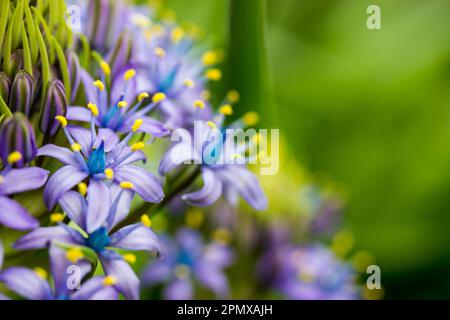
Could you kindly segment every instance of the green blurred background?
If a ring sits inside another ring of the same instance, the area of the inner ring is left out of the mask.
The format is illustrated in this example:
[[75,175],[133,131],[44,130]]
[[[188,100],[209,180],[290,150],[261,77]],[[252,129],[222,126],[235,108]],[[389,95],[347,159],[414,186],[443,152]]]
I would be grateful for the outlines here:
[[[450,114],[450,0],[388,0],[384,1],[346,0],[238,0],[165,0],[165,5],[176,12],[179,21],[190,21],[200,25],[213,46],[224,48],[228,55],[224,69],[227,86],[239,89],[242,95],[239,110],[259,108],[265,126],[279,127],[302,164],[314,173],[323,173],[343,186],[347,194],[346,225],[354,233],[357,247],[374,253],[382,271],[382,282],[386,290],[386,298],[450,298]],[[381,7],[382,30],[367,30],[367,7],[373,3]]]

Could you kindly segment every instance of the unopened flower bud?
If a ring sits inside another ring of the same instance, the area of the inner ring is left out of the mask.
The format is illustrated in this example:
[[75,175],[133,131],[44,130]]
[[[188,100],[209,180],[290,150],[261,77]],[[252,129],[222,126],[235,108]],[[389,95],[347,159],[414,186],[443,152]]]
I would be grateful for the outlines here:
[[28,117],[30,116],[33,101],[34,93],[34,84],[33,77],[27,72],[21,69],[16,75],[13,82],[11,89],[9,102],[8,106],[12,112],[21,112]]
[[67,112],[67,104],[65,95],[65,91],[63,83],[60,80],[56,79],[50,82],[47,88],[43,106],[42,106],[41,110],[39,126],[41,132],[45,135],[51,136],[55,135],[60,127],[60,123],[56,119],[57,116],[65,116]]
[[9,78],[4,72],[0,72],[0,95],[5,103],[8,103],[9,99],[9,96],[11,88],[11,82]]
[[70,100],[72,102],[75,100],[76,96],[79,86],[81,78],[80,77],[80,71],[81,69],[79,61],[77,56],[74,51],[67,51],[66,56],[69,74],[70,78],[70,82],[72,90]]

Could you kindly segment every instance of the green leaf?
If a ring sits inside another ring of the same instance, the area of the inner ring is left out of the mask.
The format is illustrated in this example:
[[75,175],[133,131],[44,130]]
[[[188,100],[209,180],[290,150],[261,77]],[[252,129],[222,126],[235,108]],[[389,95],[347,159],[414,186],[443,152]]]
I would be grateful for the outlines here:
[[[36,35],[34,20],[31,11],[29,4],[27,3],[25,7],[25,14],[28,33],[30,39],[35,39]],[[32,64],[37,64],[39,55],[39,50],[36,41],[32,41],[28,44],[30,45],[30,50],[31,54]]]
[[12,115],[12,114],[7,105],[4,101],[2,97],[0,95],[0,114],[1,114],[8,117]]
[[12,50],[14,50],[18,48],[20,44],[21,38],[21,32],[18,30],[21,30],[21,26],[23,18],[24,8],[24,4],[25,0],[20,0],[17,5],[14,12],[14,18],[12,21],[12,31],[13,29],[12,38]]
[[50,80],[51,76],[50,66],[48,58],[48,55],[44,40],[37,21],[35,21],[36,39],[39,49],[41,61],[42,77],[42,84],[43,82],[42,89],[44,93],[47,85]]
[[8,24],[9,19],[10,8],[9,1],[0,1],[0,46],[4,47],[3,46],[3,42],[6,29]]
[[[51,31],[46,21],[43,17],[37,10],[33,10],[39,22],[42,26],[44,30],[45,38],[43,35],[43,38],[48,47],[48,55],[50,63],[54,63],[56,56],[55,58],[55,53],[53,45],[51,39],[50,41],[50,36],[52,35]],[[35,27],[39,29],[39,24]]]
[[63,80],[64,86],[65,86],[66,100],[68,103],[70,102],[71,92],[70,76],[69,75],[67,63],[64,53],[56,38],[53,36],[51,36],[52,41],[56,51],[57,56],[59,61],[59,65]]
[[33,75],[32,60],[31,56],[29,43],[24,23],[22,23],[22,39],[23,51],[24,67],[25,71],[26,71],[32,75]]
[[80,62],[83,68],[87,69],[89,68],[90,60],[90,53],[91,51],[89,42],[87,38],[84,34],[80,33],[77,34],[81,42],[82,46],[82,52],[80,55]]

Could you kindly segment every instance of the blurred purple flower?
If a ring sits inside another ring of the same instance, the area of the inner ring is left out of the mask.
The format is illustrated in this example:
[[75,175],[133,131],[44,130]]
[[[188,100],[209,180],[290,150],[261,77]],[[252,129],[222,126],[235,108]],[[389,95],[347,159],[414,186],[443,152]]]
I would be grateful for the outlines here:
[[[67,120],[61,116],[59,120],[62,124],[65,134],[71,145],[72,150],[51,144],[46,145],[38,150],[38,156],[50,156],[66,164],[51,176],[44,191],[44,202],[51,210],[62,196],[76,185],[88,177],[91,181],[109,179],[115,184],[125,182],[130,183],[130,188],[141,196],[145,201],[157,203],[161,201],[164,195],[161,183],[153,174],[132,164],[136,162],[145,160],[147,156],[139,149],[143,149],[143,142],[139,142],[130,146],[126,144],[139,129],[143,121],[135,120],[132,131],[121,141],[110,129],[101,129],[96,133],[93,115],[91,121],[91,131],[85,128],[73,126],[67,126]],[[96,114],[96,106],[91,106]]]
[[70,266],[75,266],[79,268],[81,278],[87,275],[91,268],[90,263],[84,260],[79,261],[75,263],[67,259],[65,251],[53,244],[50,248],[50,257],[52,278],[54,287],[46,280],[46,275],[45,270],[38,268],[34,270],[22,267],[12,267],[0,272],[0,282],[4,283],[8,288],[20,296],[32,300],[118,300],[118,295],[116,291],[108,282],[104,277],[94,277],[81,284],[78,291],[75,285],[73,289],[69,289],[68,279],[70,275],[67,271]]
[[91,178],[86,199],[77,192],[69,191],[60,198],[60,204],[66,214],[80,229],[74,229],[61,222],[58,226],[39,228],[20,238],[14,245],[15,249],[24,250],[45,248],[53,241],[88,247],[96,252],[106,274],[113,277],[118,281],[115,285],[116,289],[129,299],[139,299],[139,280],[132,269],[120,254],[113,250],[113,248],[127,250],[138,251],[142,250],[149,251],[160,251],[157,237],[149,227],[149,225],[144,218],[142,223],[129,225],[111,234],[112,229],[128,215],[133,193],[114,184],[109,188],[102,182]]
[[144,285],[151,286],[160,283],[166,284],[164,291],[164,298],[174,300],[192,299],[194,295],[193,288],[193,280],[197,281],[203,286],[214,292],[218,298],[226,298],[229,294],[229,290],[228,281],[223,269],[230,265],[233,260],[233,253],[228,246],[216,242],[206,245],[203,242],[199,233],[190,229],[180,229],[177,234],[175,239],[165,238],[161,239],[161,243],[164,256],[150,264],[144,272],[141,278]]

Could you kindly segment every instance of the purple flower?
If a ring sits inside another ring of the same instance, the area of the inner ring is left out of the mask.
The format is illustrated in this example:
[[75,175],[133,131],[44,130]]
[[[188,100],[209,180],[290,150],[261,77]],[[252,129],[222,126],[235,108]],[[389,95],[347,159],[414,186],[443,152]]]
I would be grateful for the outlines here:
[[[125,185],[119,186],[113,183],[109,189],[104,183],[91,178],[86,199],[79,193],[72,191],[65,193],[61,198],[59,203],[72,222],[79,227],[75,229],[60,222],[58,226],[38,228],[17,240],[13,247],[20,250],[27,250],[47,247],[50,243],[55,241],[88,248],[96,252],[105,273],[115,279],[114,287],[128,299],[139,299],[139,280],[127,262],[133,263],[136,258],[130,254],[122,256],[112,249],[119,249],[135,251],[160,251],[157,237],[149,227],[149,217],[144,215],[141,222],[124,227],[116,232],[112,232],[113,228],[128,215],[133,193]],[[62,221],[63,217],[57,216],[58,220]],[[83,257],[82,252],[78,251],[78,255]]]
[[25,230],[35,228],[39,226],[38,221],[30,215],[26,209],[10,197],[15,194],[37,189],[44,185],[48,176],[48,171],[38,168],[31,168],[13,169],[12,166],[15,162],[19,161],[22,157],[19,152],[13,152],[9,156],[4,169],[0,173],[0,223],[10,228],[20,230]]
[[206,245],[202,241],[200,234],[190,229],[180,229],[175,239],[166,238],[162,240],[162,244],[164,256],[149,265],[142,276],[143,284],[149,286],[160,283],[167,284],[164,291],[164,298],[174,300],[193,299],[193,280],[198,281],[202,285],[212,291],[219,298],[226,298],[229,294],[229,290],[228,281],[223,269],[230,265],[233,259],[233,254],[230,248],[224,244],[216,242]]
[[301,246],[295,246],[287,245],[285,246],[272,248],[266,255],[261,262],[261,272],[270,274],[273,280],[272,284],[273,288],[277,290],[289,299],[298,300],[310,299],[315,300],[319,299],[324,300],[345,300],[358,298],[358,292],[355,282],[355,275],[354,271],[350,265],[338,259],[334,253],[321,245]]
[[[174,144],[165,155],[161,161],[159,168],[159,174],[164,175],[172,171],[181,164],[201,164],[201,172],[203,180],[203,188],[195,192],[183,195],[182,199],[195,206],[209,206],[218,200],[221,195],[225,194],[228,201],[233,205],[237,204],[239,194],[253,207],[257,210],[265,210],[267,206],[267,199],[255,175],[245,167],[245,163],[252,160],[244,156],[248,150],[247,145],[235,146],[234,130],[224,136],[225,129],[220,129],[223,121],[223,114],[214,122],[197,121],[195,126],[193,139],[188,131],[177,130],[179,142]],[[251,141],[249,147],[254,149],[255,141]]]
[[[145,93],[136,94],[135,82],[133,79],[136,73],[135,69],[128,69],[114,75],[113,88],[108,90],[105,85],[105,81],[98,80],[94,81],[86,72],[82,71],[82,78],[86,91],[87,98],[91,104],[98,106],[98,114],[94,120],[95,125],[101,128],[106,128],[118,133],[127,133],[132,131],[133,125],[137,119],[142,120],[141,131],[152,135],[156,137],[165,137],[170,133],[162,123],[148,116],[148,113],[154,109],[159,103],[165,99],[165,95],[160,93],[154,94],[150,101],[149,94]],[[88,109],[78,106],[72,106],[68,108],[67,119],[85,122],[91,122],[91,113]],[[107,74],[111,72],[107,63],[103,61],[102,65]],[[116,92],[122,92],[117,96],[113,95]],[[128,104],[134,102],[132,106]]]
[[[61,123],[66,136],[70,143],[72,150],[51,144],[46,145],[38,150],[38,156],[49,156],[61,161],[65,165],[51,176],[44,190],[44,201],[48,208],[52,209],[60,198],[68,191],[88,177],[91,181],[109,179],[113,184],[124,183],[128,184],[130,188],[141,196],[145,201],[157,203],[161,201],[164,195],[160,181],[152,174],[144,169],[133,165],[136,161],[146,160],[145,154],[140,150],[144,147],[144,142],[138,142],[129,147],[127,144],[134,134],[139,131],[143,121],[138,118],[132,126],[132,131],[121,141],[110,129],[100,129],[97,134],[94,123],[94,116],[91,116],[91,131],[85,128],[73,126],[67,126],[67,120],[63,117],[57,117]],[[98,112],[96,105],[88,105],[96,116]]]
[[[69,268],[76,267],[79,271],[80,281],[91,269],[90,263],[85,260],[80,260],[75,263],[67,258],[67,252],[53,244],[50,248],[50,262],[54,288],[47,280],[47,274],[45,270],[41,268],[31,269],[20,267],[12,267],[0,272],[0,282],[2,282],[11,290],[22,297],[32,300],[117,300],[118,296],[117,292],[112,286],[111,278],[105,277],[94,277],[83,283],[74,283],[73,289],[69,289],[71,272]],[[79,289],[75,289],[77,284],[79,284]]]

